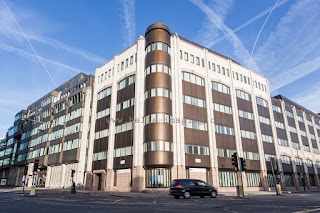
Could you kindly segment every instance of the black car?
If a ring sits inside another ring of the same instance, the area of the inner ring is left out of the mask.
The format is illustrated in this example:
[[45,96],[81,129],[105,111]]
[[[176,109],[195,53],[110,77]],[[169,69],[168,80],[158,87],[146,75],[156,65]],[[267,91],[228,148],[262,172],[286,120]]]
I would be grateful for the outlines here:
[[217,189],[214,187],[208,184],[203,181],[195,179],[174,179],[170,186],[170,192],[169,194],[173,196],[177,199],[181,196],[182,196],[187,199],[191,196],[199,196],[202,198],[206,196],[211,196],[212,198],[216,198],[217,194]]

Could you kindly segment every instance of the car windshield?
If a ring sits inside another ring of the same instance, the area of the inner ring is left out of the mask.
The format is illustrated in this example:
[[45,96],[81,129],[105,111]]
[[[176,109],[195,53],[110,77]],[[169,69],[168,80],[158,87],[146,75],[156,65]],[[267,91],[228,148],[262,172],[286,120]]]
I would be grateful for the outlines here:
[[198,185],[201,186],[206,186],[208,185],[204,182],[200,181],[198,181]]

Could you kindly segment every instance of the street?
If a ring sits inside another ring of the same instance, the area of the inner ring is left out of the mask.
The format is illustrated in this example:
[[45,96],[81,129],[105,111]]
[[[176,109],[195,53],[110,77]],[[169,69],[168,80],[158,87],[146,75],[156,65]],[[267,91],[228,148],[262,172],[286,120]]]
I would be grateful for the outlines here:
[[73,195],[67,190],[55,190],[41,189],[37,191],[38,196],[30,197],[27,193],[23,195],[21,190],[0,190],[0,213],[9,212],[83,212],[235,212],[320,212],[320,192],[286,194],[281,196],[277,196],[271,193],[258,195],[249,195],[244,198],[237,198],[233,196],[218,195],[216,199],[207,197],[203,198],[197,197],[193,197],[189,199],[176,199],[164,193],[152,194],[154,193],[138,193],[108,192],[80,191]]

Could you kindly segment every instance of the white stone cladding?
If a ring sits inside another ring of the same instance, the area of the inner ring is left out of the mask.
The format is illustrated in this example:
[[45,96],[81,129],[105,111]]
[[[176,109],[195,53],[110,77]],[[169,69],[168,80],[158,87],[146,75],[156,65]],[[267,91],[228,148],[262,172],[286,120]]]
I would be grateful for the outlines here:
[[[172,97],[172,117],[176,119],[184,119],[183,104],[182,73],[183,71],[195,74],[205,80],[206,106],[209,139],[210,171],[209,179],[213,185],[219,186],[218,173],[217,150],[214,117],[214,110],[213,101],[211,90],[211,82],[218,82],[230,87],[230,92],[236,144],[236,150],[241,158],[244,156],[242,145],[237,101],[236,90],[241,90],[251,95],[255,130],[257,141],[258,151],[260,162],[260,174],[263,188],[255,187],[246,187],[245,174],[243,174],[245,189],[252,190],[267,189],[266,181],[267,171],[265,155],[260,126],[256,97],[259,97],[267,101],[271,123],[273,143],[275,147],[276,157],[279,160],[281,155],[286,155],[292,158],[299,156],[304,160],[308,159],[312,159],[314,163],[320,160],[319,154],[316,154],[294,149],[290,147],[279,146],[276,131],[269,86],[267,78],[251,70],[240,65],[236,62],[230,59],[191,42],[181,37],[175,33],[171,35],[171,49],[170,53],[171,59]],[[88,155],[87,172],[92,172],[92,156],[94,141],[94,133],[96,116],[97,100],[97,95],[101,90],[112,86],[111,98],[110,115],[111,120],[116,118],[117,83],[123,79],[133,74],[135,75],[135,91],[134,114],[134,119],[133,154],[133,163],[129,173],[122,175],[121,182],[128,180],[127,174],[132,174],[132,181],[137,175],[140,179],[145,180],[143,143],[144,141],[143,131],[144,123],[142,122],[144,114],[145,71],[145,38],[140,36],[136,43],[119,54],[102,66],[96,69],[91,119],[91,132],[88,149]],[[171,173],[171,178],[186,178],[186,170],[184,127],[181,123],[173,123],[173,146],[172,148],[174,164]],[[115,134],[115,123],[111,122],[109,128],[108,148],[107,159],[107,182],[108,190],[119,190],[118,183],[118,179],[114,182],[114,178],[116,171],[113,171],[114,155],[113,157]],[[137,58],[133,65],[118,71],[118,65],[132,56]],[[209,68],[209,62],[224,68],[226,73],[222,74]],[[287,137],[290,142],[290,134],[288,130],[288,124],[284,115]],[[193,174],[191,171],[193,177],[207,178],[205,174]],[[317,143],[319,147],[319,138],[316,129],[314,128]],[[106,76],[109,70],[113,70],[111,76],[103,77],[102,81],[102,75]],[[194,63],[190,62],[191,53],[194,57]],[[185,52],[188,53],[188,62],[185,58]],[[199,56],[199,65],[195,62]],[[282,102],[282,109],[284,112],[284,103]],[[307,127],[306,131],[309,137],[310,135]],[[101,171],[93,171],[93,173],[98,173]],[[306,124],[306,119],[304,114],[304,121]],[[136,187],[122,183],[130,187]],[[230,190],[227,186],[224,190]],[[302,144],[300,139],[298,144]],[[182,50],[182,59],[180,59]],[[279,164],[280,169],[283,167]]]

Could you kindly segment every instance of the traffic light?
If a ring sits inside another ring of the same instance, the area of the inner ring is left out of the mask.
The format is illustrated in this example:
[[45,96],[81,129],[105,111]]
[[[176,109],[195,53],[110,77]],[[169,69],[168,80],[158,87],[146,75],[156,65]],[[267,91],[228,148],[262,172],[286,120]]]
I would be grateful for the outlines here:
[[245,171],[246,169],[246,161],[242,158],[240,158],[241,170],[241,171]]
[[71,176],[73,179],[75,171],[74,169],[71,169]]
[[238,159],[237,152],[233,152],[235,153],[232,155],[232,165],[234,165],[236,171],[238,171],[238,167],[239,169],[238,164]]
[[38,170],[39,164],[39,159],[35,159],[34,163],[33,172],[36,172]]

